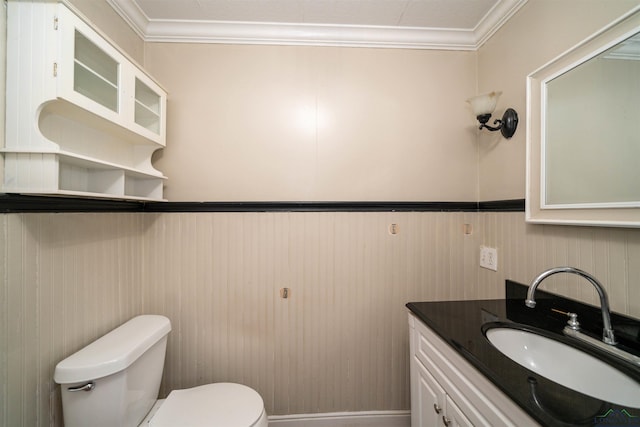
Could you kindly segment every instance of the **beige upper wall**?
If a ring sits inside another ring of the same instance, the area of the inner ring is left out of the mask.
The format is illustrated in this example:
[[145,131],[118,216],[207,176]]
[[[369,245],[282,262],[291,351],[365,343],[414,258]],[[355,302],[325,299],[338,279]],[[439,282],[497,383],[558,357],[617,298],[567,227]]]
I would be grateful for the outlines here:
[[[525,197],[526,75],[640,3],[636,0],[531,0],[477,52],[258,46],[145,44],[104,0],[70,0],[74,6],[136,61],[142,64],[169,90],[168,148],[157,154],[155,165],[169,177],[165,195],[171,200],[412,200],[418,201],[495,200]],[[491,90],[503,90],[496,116],[512,105],[519,112],[521,123],[514,137],[507,142],[496,133],[480,132],[477,145],[473,119],[464,100],[473,94]]]
[[156,155],[155,165],[169,177],[165,194],[170,201],[359,201],[363,200],[420,201],[465,201],[477,199],[477,152],[472,117],[464,100],[475,93],[476,60],[474,52],[275,46],[238,46],[226,45],[149,43],[145,48],[145,66],[169,91],[167,148]]
[[529,0],[478,52],[478,84],[479,92],[502,90],[503,94],[496,109],[496,116],[500,116],[507,107],[514,107],[519,114],[520,121],[518,129],[513,138],[507,141],[487,132],[481,134],[479,138],[479,200],[521,199],[525,197],[526,147],[526,79],[529,74],[635,7],[640,4],[639,0]]
[[114,42],[122,50],[140,65],[144,65],[144,42],[118,14],[114,10],[105,0],[68,0],[72,5],[87,18],[102,32]]

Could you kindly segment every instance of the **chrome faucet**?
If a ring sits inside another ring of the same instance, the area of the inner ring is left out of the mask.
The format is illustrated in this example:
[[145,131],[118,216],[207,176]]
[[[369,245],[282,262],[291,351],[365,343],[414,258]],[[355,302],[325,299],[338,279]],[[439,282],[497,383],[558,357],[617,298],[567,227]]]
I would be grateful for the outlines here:
[[[536,304],[534,296],[536,290],[543,280],[552,275],[559,273],[569,273],[578,275],[588,280],[596,289],[599,296],[603,322],[603,334],[602,341],[607,344],[612,345],[617,344],[611,323],[610,308],[606,291],[597,279],[585,271],[571,267],[557,267],[545,271],[534,279],[529,286],[525,305],[530,308],[534,308]],[[575,317],[572,319],[575,321]]]

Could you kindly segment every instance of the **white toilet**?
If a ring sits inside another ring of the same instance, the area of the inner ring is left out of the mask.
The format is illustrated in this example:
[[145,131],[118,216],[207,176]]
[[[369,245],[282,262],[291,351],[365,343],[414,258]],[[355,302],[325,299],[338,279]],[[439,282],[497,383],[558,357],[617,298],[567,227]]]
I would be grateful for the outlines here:
[[54,377],[56,383],[61,384],[64,422],[66,427],[86,426],[97,427],[133,427],[137,426],[152,427],[267,427],[268,421],[262,398],[256,391],[244,385],[229,383],[214,383],[188,389],[172,391],[165,400],[157,400],[164,362],[168,334],[171,329],[170,320],[163,316],[153,315],[143,315],[134,318],[65,359],[56,366]]

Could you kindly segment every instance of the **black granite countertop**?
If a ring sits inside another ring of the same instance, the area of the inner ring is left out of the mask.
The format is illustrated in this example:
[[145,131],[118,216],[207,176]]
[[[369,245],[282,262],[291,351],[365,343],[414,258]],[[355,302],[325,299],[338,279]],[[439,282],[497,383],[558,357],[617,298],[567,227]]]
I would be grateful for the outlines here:
[[[622,362],[599,350],[590,347],[577,340],[563,335],[562,330],[568,318],[564,315],[553,310],[576,312],[584,332],[597,338],[602,336],[602,318],[599,308],[539,290],[536,294],[537,305],[535,309],[529,309],[524,304],[527,287],[514,282],[506,281],[506,299],[496,300],[447,301],[437,302],[411,302],[406,307],[442,338],[533,418],[545,426],[640,426],[640,408],[625,407],[585,395],[565,387],[527,369],[505,356],[491,345],[483,333],[483,326],[493,322],[505,322],[507,326],[519,326],[569,344],[606,361],[638,381],[640,394],[640,368],[629,363]],[[619,347],[640,357],[640,320],[612,313],[612,320]]]

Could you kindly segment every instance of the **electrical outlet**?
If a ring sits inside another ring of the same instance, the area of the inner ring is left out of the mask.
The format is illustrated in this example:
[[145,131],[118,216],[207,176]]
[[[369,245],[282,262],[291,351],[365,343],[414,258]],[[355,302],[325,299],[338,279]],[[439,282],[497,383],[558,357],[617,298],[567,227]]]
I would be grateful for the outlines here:
[[495,271],[497,271],[498,257],[496,248],[487,247],[482,245],[480,248],[480,267],[481,267]]

